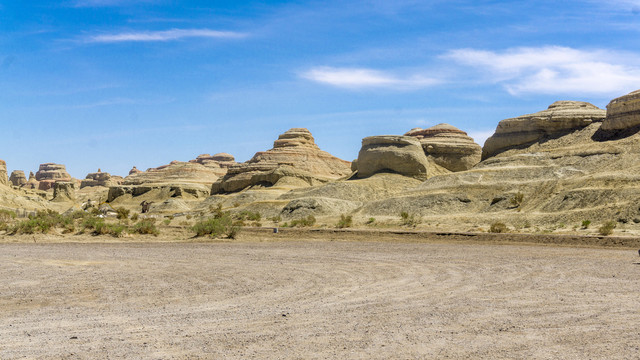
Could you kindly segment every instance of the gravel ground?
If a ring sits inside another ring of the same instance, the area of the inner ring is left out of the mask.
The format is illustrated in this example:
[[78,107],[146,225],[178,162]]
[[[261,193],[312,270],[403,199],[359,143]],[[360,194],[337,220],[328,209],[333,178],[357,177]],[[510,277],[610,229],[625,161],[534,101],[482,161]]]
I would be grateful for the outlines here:
[[130,358],[153,359],[217,359],[221,358],[316,359],[339,358],[357,359],[490,358],[636,359],[640,357],[640,264],[637,251],[546,246],[382,241],[346,241],[338,236],[333,239],[217,242],[211,243],[0,243],[0,359],[111,359]]

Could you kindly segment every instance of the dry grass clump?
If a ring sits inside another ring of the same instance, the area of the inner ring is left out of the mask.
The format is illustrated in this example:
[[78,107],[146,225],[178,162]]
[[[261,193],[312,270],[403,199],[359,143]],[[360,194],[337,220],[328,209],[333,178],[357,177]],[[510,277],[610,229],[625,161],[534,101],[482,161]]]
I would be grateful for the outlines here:
[[191,229],[195,232],[197,237],[208,235],[214,238],[218,238],[223,235],[231,239],[235,239],[239,233],[241,226],[234,222],[229,213],[226,212],[217,213],[214,217],[198,221]]
[[612,234],[617,225],[616,222],[612,221],[606,221],[598,230],[599,234],[604,235],[602,236],[607,236]]
[[351,227],[353,223],[353,219],[351,215],[346,215],[342,214],[341,217],[336,226],[338,228],[347,228]]
[[508,229],[506,225],[504,223],[500,222],[495,222],[490,225],[490,227],[489,232],[494,233],[503,233],[508,231]]

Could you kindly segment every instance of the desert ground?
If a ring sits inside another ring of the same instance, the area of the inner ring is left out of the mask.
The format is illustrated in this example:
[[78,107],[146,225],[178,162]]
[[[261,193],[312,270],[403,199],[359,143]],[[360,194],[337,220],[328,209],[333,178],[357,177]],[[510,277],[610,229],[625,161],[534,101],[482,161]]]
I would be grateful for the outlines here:
[[375,234],[292,232],[245,231],[238,240],[211,241],[177,240],[140,237],[120,239],[84,236],[60,237],[45,235],[0,238],[0,359],[104,359],[127,358],[156,359],[240,358],[309,359],[346,358],[352,359],[499,358],[628,359],[640,357],[640,318],[638,294],[640,287],[640,260],[636,247],[605,248],[606,244],[584,246],[511,242],[507,233],[494,239],[444,236],[407,236],[391,233]]

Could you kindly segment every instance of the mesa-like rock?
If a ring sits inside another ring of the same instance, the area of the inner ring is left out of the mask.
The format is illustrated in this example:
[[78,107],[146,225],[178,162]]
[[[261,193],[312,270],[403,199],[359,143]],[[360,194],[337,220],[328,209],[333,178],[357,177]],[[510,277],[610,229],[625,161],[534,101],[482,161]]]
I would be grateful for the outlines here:
[[54,184],[58,181],[70,181],[72,180],[71,176],[67,173],[65,165],[52,163],[44,163],[39,166],[39,171],[35,175],[35,179],[38,183],[38,189],[45,191],[53,189]]
[[426,129],[416,128],[406,133],[405,136],[411,136],[419,139],[425,153],[428,157],[432,158],[435,163],[450,171],[463,171],[471,168],[480,162],[482,154],[482,148],[465,132],[451,125],[442,123]]
[[419,140],[413,137],[406,136],[383,135],[367,137],[362,140],[362,146],[357,159],[352,165],[352,170],[357,171],[357,178],[365,178],[381,172],[391,172],[400,174],[406,176],[426,179],[429,167],[429,163]]
[[494,134],[486,140],[482,152],[482,159],[486,159],[499,153],[514,148],[522,148],[542,140],[564,135],[583,128],[594,122],[602,122],[606,116],[606,111],[586,102],[572,101],[556,101],[545,110],[532,114],[524,115],[500,121]]
[[626,95],[611,100],[607,106],[606,117],[602,124],[601,129],[606,131],[627,129],[637,127],[640,123],[640,90],[636,90]]
[[82,180],[80,185],[80,189],[87,187],[97,187],[95,186],[108,187],[118,185],[123,182],[123,178],[119,176],[113,176],[107,172],[102,172],[99,168],[98,171],[94,173],[89,173],[86,178]]
[[13,170],[11,174],[9,180],[13,186],[21,187],[27,184],[27,179],[23,170]]
[[271,186],[277,184],[281,179],[290,178],[296,179],[301,186],[309,186],[335,180],[350,174],[350,163],[319,149],[310,131],[303,128],[292,128],[279,136],[275,141],[272,149],[256,153],[249,161],[229,167],[226,175],[213,184],[211,193],[235,192],[254,185],[262,184]]

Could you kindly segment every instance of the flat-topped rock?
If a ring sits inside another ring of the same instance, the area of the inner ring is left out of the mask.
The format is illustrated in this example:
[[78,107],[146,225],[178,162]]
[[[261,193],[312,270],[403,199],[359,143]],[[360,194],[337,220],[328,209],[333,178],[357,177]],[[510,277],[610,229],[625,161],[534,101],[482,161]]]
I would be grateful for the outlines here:
[[113,176],[106,172],[102,172],[99,168],[98,171],[94,173],[89,173],[86,178],[81,181],[80,188],[100,186],[104,187],[108,187],[121,184],[123,182],[123,178],[119,176]]
[[143,172],[133,172],[128,176],[124,178],[123,185],[156,184],[197,183],[209,186],[218,179],[218,171],[207,166],[198,163],[188,162],[173,161],[169,164],[160,166],[155,168],[151,168]]
[[427,156],[432,158],[435,163],[451,171],[462,171],[467,170],[475,165],[481,160],[482,148],[465,132],[451,125],[442,123],[427,129],[416,128],[406,133],[405,136],[410,136],[419,139],[424,151]]
[[54,185],[57,181],[70,181],[72,180],[71,176],[67,173],[65,165],[50,163],[44,163],[39,166],[39,171],[35,173],[35,178],[38,182],[38,189],[45,191],[52,189]]
[[0,184],[7,185],[9,184],[9,181],[7,173],[6,163],[4,160],[0,160]]
[[304,183],[311,185],[338,179],[350,174],[350,163],[319,149],[310,131],[303,128],[292,128],[278,137],[272,149],[257,153],[247,162],[229,167],[227,174],[212,186],[212,193],[232,192],[241,190],[252,185],[263,184],[274,185],[284,177],[302,179]]
[[494,134],[486,140],[483,149],[482,160],[509,149],[528,145],[546,138],[561,136],[583,128],[594,122],[600,122],[604,120],[607,112],[587,102],[571,101],[556,101],[545,110],[532,114],[525,115],[500,121]]
[[27,179],[25,174],[24,171],[20,170],[13,170],[9,179],[9,180],[13,186],[21,187],[27,184]]
[[392,172],[407,176],[426,179],[429,165],[428,160],[423,150],[420,142],[417,138],[409,136],[384,135],[367,137],[362,140],[362,146],[357,159],[353,164],[352,168],[357,171],[357,177],[362,178],[369,177],[377,173],[386,172]]
[[606,118],[601,127],[602,130],[619,130],[631,128],[640,125],[640,90],[635,91],[612,100],[607,106]]
[[204,154],[199,155],[195,160],[188,160],[192,163],[197,163],[208,167],[212,169],[219,177],[223,176],[227,173],[227,169],[237,164],[234,157],[227,153],[219,153],[214,155]]

